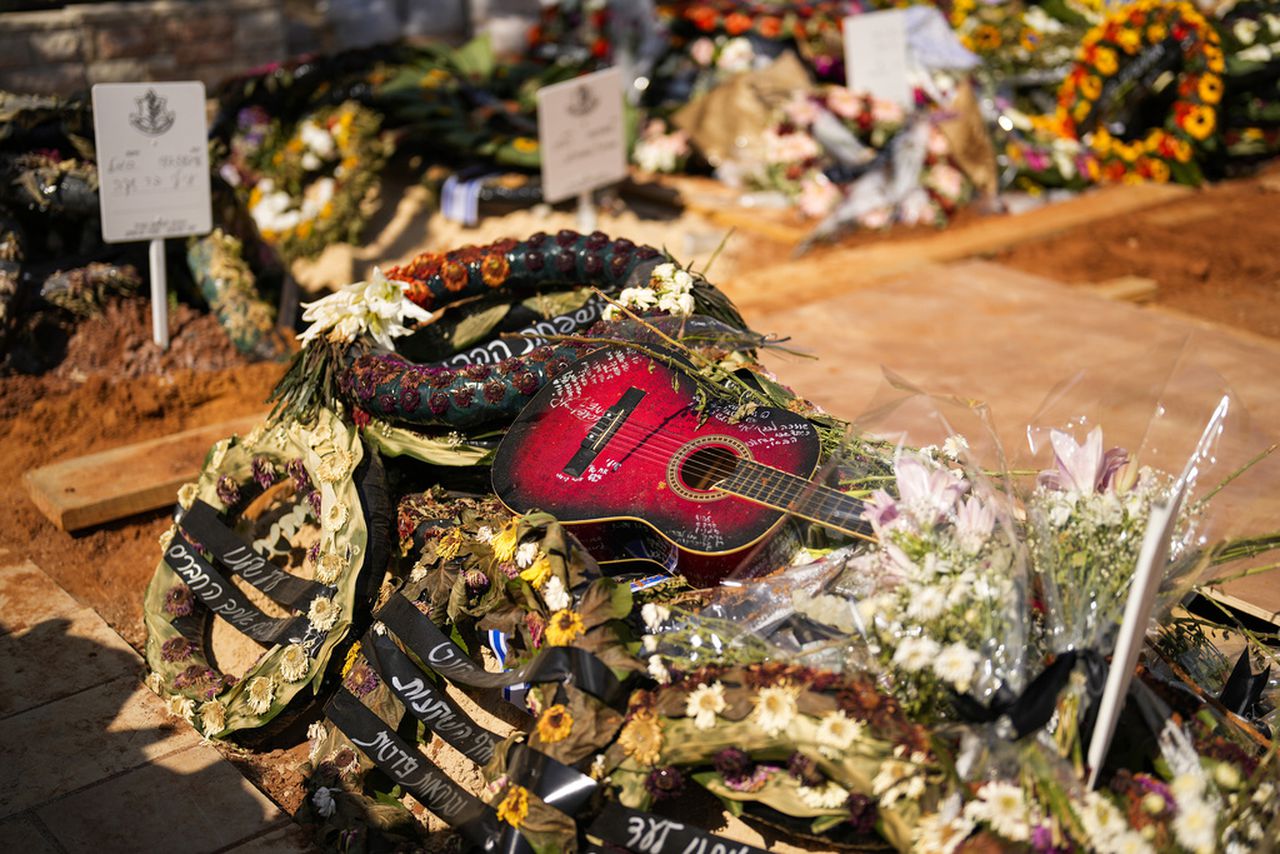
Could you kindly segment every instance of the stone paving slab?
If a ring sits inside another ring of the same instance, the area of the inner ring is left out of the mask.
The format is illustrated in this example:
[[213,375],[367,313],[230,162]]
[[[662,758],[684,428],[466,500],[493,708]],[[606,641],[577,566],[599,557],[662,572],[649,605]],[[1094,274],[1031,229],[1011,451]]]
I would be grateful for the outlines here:
[[63,854],[60,848],[46,836],[33,820],[24,817],[0,821],[0,840],[3,840],[4,850],[24,854]]
[[65,616],[46,619],[30,627],[0,636],[0,719],[28,710],[124,676],[137,677],[142,662],[124,640],[107,626],[95,612],[86,608],[78,608]]
[[[200,742],[195,730],[168,717],[158,697],[132,677],[124,677],[0,721],[0,745],[4,746],[6,773],[0,776],[0,818],[17,813]],[[218,756],[210,747],[208,753]]]
[[[885,386],[882,365],[929,392],[946,392],[987,402],[1005,449],[1015,462],[1027,462],[1025,426],[1058,384],[1087,368],[1090,374],[1077,389],[1064,389],[1056,418],[1084,415],[1100,418],[1105,442],[1142,450],[1145,461],[1178,471],[1224,387],[1237,395],[1219,451],[1243,460],[1275,441],[1280,415],[1280,343],[1165,310],[1117,302],[995,264],[975,261],[928,267],[853,292],[769,314],[748,314],[747,320],[758,330],[792,336],[788,345],[820,357],[812,361],[767,352],[764,362],[786,383],[841,418],[855,418],[866,410]],[[1212,503],[1219,520],[1214,537],[1274,531],[1280,518],[1280,459],[1274,458],[1231,485]],[[1280,618],[1280,572],[1235,581],[1218,591],[1228,601],[1265,619]],[[1157,400],[1166,412],[1155,429],[1148,430]],[[834,271],[825,284],[829,294],[841,288],[841,277]],[[1213,473],[1214,483],[1228,472]]]
[[106,854],[145,851],[179,851],[195,853],[220,851],[250,838],[258,838],[271,825],[289,821],[282,812],[215,751],[208,747],[197,746],[161,757],[141,767],[47,804],[35,812],[62,847],[71,854]]
[[28,563],[0,568],[0,633],[16,632],[48,619],[69,614],[81,608],[78,602],[74,599],[33,563]]
[[308,834],[297,825],[291,822],[230,849],[226,854],[304,854],[320,850],[312,842]]

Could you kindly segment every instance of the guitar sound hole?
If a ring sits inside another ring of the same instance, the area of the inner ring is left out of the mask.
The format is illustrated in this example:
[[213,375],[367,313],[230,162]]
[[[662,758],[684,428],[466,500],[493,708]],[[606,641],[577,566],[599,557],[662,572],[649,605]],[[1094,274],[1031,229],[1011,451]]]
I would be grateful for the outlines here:
[[736,467],[738,457],[727,447],[713,445],[697,449],[684,460],[680,473],[682,481],[692,490],[701,491],[711,491],[732,474]]

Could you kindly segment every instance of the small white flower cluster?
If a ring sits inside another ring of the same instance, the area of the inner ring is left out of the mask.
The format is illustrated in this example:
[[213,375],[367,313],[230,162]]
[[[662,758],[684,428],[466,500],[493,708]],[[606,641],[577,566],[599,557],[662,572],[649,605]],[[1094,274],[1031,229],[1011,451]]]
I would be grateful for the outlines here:
[[303,345],[323,335],[329,340],[338,343],[350,343],[367,334],[383,350],[392,350],[394,338],[410,334],[413,330],[404,325],[408,319],[423,324],[431,322],[433,315],[406,298],[407,284],[388,278],[376,267],[369,281],[353,283],[316,301],[304,304],[303,320],[312,324],[298,336]]
[[916,800],[925,792],[927,783],[927,755],[920,751],[908,752],[906,745],[899,745],[894,750],[893,756],[884,760],[880,765],[877,773],[872,782],[872,791],[883,808],[891,807],[900,800]]
[[[1020,630],[1021,604],[1015,579],[1016,548],[998,522],[993,502],[972,494],[972,486],[959,471],[948,468],[925,453],[902,453],[893,462],[898,497],[879,490],[867,501],[866,517],[879,539],[879,547],[855,559],[853,566],[879,582],[879,592],[859,602],[859,614],[879,641],[882,655],[908,681],[927,673],[963,694],[975,690],[985,695],[1016,676],[1020,662],[1015,638]],[[944,445],[942,456],[955,459],[968,447],[963,437],[951,437]]]
[[619,306],[639,311],[645,311],[656,308],[673,316],[686,317],[695,311],[695,300],[693,294],[694,279],[691,274],[672,263],[663,263],[653,269],[648,287],[630,287],[622,290],[616,304],[611,304],[604,309],[603,319],[613,321],[623,314]]
[[668,131],[665,123],[660,119],[652,119],[638,138],[632,150],[632,161],[643,171],[657,173],[672,173],[677,171],[690,153],[690,148],[687,134],[681,130]]
[[1091,849],[1104,854],[1137,854],[1154,851],[1139,832],[1132,829],[1123,814],[1104,796],[1092,790],[1085,794],[1083,803],[1075,805],[1081,826],[1087,837]]
[[1040,820],[1035,805],[1027,802],[1022,787],[1016,784],[994,781],[983,784],[977,791],[976,798],[965,805],[963,814],[965,818],[974,824],[985,824],[1002,837],[1010,841],[1023,842],[1030,840],[1032,828]]
[[308,171],[316,171],[322,168],[325,162],[333,160],[337,153],[336,141],[330,132],[311,119],[307,119],[300,124],[298,131],[298,137],[306,149],[301,160],[301,165]]
[[300,205],[295,207],[294,199],[286,190],[277,188],[273,178],[261,178],[255,186],[255,201],[249,209],[250,215],[259,229],[265,232],[288,232],[307,222],[317,219],[335,196],[337,187],[335,180],[330,177],[320,177],[306,186]]
[[1235,54],[1235,58],[1242,62],[1266,63],[1280,53],[1280,15],[1270,12],[1255,18],[1240,18],[1233,25],[1232,34],[1245,48]]

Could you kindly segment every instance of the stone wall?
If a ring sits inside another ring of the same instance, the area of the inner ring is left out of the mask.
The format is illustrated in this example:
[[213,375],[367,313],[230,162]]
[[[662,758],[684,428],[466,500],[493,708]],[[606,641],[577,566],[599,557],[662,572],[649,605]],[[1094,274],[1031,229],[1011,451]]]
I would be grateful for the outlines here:
[[56,10],[0,14],[0,88],[15,92],[68,95],[100,82],[129,82],[149,80],[202,80],[210,89],[231,75],[285,58],[285,25],[281,0],[149,0],[145,2],[122,2],[75,5]]

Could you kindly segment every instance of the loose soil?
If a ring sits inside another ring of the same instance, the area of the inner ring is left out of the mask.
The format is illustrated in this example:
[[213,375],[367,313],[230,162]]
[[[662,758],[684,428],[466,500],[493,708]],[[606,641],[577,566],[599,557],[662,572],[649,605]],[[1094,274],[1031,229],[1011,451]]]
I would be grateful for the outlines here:
[[1221,182],[1168,205],[1099,221],[996,254],[995,259],[1009,266],[1069,283],[1100,282],[1127,275],[1151,278],[1158,284],[1156,304],[1198,317],[1272,337],[1280,337],[1280,230],[1276,212],[1280,202],[1280,164],[1275,164],[1255,177]]
[[[216,422],[266,411],[265,397],[283,371],[282,363],[248,364],[235,352],[212,318],[181,306],[172,314],[172,349],[163,353],[150,342],[148,302],[140,298],[111,303],[101,317],[81,323],[64,341],[54,341],[54,365],[41,366],[34,350],[27,355],[28,372],[0,376],[0,499],[7,512],[0,514],[0,564],[34,561],[80,601],[96,610],[136,649],[144,644],[140,598],[160,555],[157,539],[169,522],[160,510],[72,536],[54,527],[28,501],[21,475],[31,467]],[[1161,305],[1280,338],[1280,257],[1273,252],[1280,231],[1272,214],[1280,197],[1280,168],[1257,178],[1223,183],[1168,206],[1079,228],[998,254],[1003,263],[1068,282],[1100,281],[1129,274],[1157,279]],[[466,230],[427,216],[379,243],[389,250],[387,258],[325,258],[312,272],[322,275],[331,260],[344,274],[378,260],[385,263],[427,248],[435,249],[573,226],[572,213],[521,211]],[[674,218],[638,217],[626,211],[604,211],[599,227],[612,234],[668,247],[679,256],[705,262],[727,230],[688,214]],[[301,804],[302,778],[296,769],[307,753],[297,733],[265,753],[227,747],[225,751],[244,773],[291,814]],[[737,272],[788,260],[791,247],[739,231],[733,235],[711,273],[712,281],[725,281]],[[884,234],[858,234],[844,244],[916,238],[922,229],[903,229]],[[760,837],[739,822],[708,813],[706,822],[729,821],[729,835],[761,844]],[[446,762],[445,770],[462,778],[464,765]],[[979,216],[971,211],[961,214],[962,221]]]

